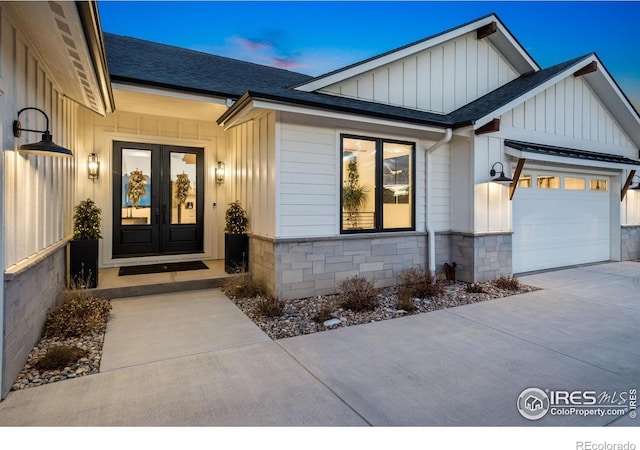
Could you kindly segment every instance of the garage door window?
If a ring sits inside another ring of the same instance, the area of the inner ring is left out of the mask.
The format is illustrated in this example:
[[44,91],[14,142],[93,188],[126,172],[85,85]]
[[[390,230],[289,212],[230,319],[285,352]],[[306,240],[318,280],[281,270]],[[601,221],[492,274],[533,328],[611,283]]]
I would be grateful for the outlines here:
[[542,175],[537,177],[537,187],[540,189],[560,189],[560,177],[554,176],[546,176]]
[[590,182],[590,190],[595,191],[607,191],[608,187],[608,185],[607,180],[601,179],[591,179]]
[[579,190],[584,191],[586,188],[586,183],[585,179],[581,178],[576,178],[566,177],[565,180],[565,189],[568,190]]
[[532,176],[530,175],[524,174],[526,175],[521,175],[518,181],[518,187],[521,188],[531,188],[532,186]]

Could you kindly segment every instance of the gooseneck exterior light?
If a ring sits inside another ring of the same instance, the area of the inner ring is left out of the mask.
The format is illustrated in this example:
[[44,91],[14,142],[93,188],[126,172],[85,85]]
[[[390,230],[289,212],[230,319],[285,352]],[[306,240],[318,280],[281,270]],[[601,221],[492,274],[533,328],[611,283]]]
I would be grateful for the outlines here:
[[33,107],[27,107],[20,110],[17,115],[19,117],[22,112],[29,110],[34,110],[39,112],[44,115],[46,122],[45,130],[38,130],[23,128],[21,122],[18,120],[14,120],[13,125],[13,131],[14,137],[19,138],[21,137],[23,131],[42,133],[42,138],[40,142],[29,144],[24,144],[19,147],[19,152],[27,153],[51,156],[72,156],[71,150],[60,146],[54,143],[49,128],[49,119],[46,113],[41,109]]
[[510,184],[514,181],[512,179],[505,176],[504,171],[503,165],[502,163],[498,161],[498,162],[494,163],[490,171],[490,176],[495,177],[497,173],[495,169],[496,165],[500,164],[500,175],[490,181],[502,184]]

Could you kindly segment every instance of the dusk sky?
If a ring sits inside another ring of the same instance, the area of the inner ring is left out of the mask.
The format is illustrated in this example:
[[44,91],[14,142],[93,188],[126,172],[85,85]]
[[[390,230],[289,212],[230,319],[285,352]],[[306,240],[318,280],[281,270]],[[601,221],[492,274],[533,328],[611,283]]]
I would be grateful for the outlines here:
[[585,1],[557,1],[529,2],[509,1],[487,2],[482,1],[392,2],[375,1],[337,2],[311,1],[300,2],[238,1],[212,2],[98,1],[103,31],[110,32],[291,70],[311,75],[319,75],[413,42],[491,13],[495,12],[542,68],[595,51],[631,101],[640,109],[640,1],[605,2]]

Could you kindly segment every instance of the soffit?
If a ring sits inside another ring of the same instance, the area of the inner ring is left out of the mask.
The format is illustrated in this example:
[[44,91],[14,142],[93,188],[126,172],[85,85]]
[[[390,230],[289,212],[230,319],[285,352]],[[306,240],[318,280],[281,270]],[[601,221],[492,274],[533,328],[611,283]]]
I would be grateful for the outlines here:
[[27,37],[32,50],[44,64],[55,83],[65,96],[97,113],[105,115],[106,109],[86,40],[82,22],[75,2],[29,2],[8,2],[17,25]]

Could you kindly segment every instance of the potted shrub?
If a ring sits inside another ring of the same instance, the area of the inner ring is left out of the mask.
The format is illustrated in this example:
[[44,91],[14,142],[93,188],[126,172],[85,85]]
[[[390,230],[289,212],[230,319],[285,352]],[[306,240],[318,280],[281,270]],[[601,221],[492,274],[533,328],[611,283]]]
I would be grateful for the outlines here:
[[97,287],[98,279],[98,239],[102,238],[101,231],[101,211],[91,199],[82,200],[74,209],[73,224],[73,238],[70,243],[70,278],[73,286],[83,288],[93,288]]
[[226,212],[225,218],[226,222],[225,231],[225,269],[227,273],[245,272],[248,268],[248,238],[246,231],[248,221],[247,216],[239,201],[232,202]]

